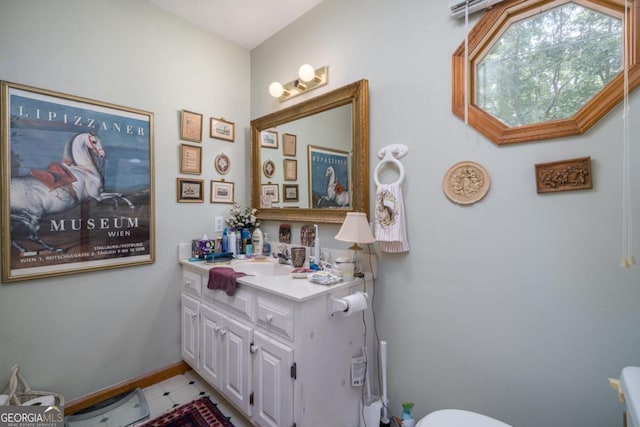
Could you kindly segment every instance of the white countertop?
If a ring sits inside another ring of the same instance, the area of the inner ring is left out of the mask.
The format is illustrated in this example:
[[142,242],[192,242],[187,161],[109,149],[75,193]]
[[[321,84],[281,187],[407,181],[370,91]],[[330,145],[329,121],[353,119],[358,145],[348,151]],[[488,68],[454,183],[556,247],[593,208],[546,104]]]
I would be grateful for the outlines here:
[[[256,276],[248,275],[236,279],[240,285],[247,286],[285,298],[299,302],[305,301],[319,296],[328,294],[340,289],[350,287],[358,283],[361,279],[356,278],[350,281],[344,281],[329,286],[313,283],[306,279],[293,278],[287,275],[283,276]],[[257,262],[267,263],[275,261],[269,259],[262,261],[235,260],[228,263],[214,264],[203,261],[191,261],[184,259],[178,262],[186,269],[208,276],[209,269],[219,267],[232,267],[238,263]]]

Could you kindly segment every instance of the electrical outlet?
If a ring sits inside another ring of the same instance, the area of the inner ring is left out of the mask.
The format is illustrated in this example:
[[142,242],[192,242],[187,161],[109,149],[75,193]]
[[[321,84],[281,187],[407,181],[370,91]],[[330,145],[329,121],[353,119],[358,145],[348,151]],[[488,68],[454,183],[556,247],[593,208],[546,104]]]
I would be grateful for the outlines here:
[[223,231],[223,227],[224,221],[222,216],[215,216],[214,219],[214,231],[217,232],[221,232]]

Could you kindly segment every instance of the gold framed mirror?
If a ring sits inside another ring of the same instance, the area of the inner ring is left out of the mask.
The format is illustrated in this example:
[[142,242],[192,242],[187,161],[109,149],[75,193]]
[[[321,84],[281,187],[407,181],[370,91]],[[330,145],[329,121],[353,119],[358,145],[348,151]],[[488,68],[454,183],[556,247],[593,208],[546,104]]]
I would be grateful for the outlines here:
[[[258,209],[258,217],[262,220],[276,220],[327,223],[342,223],[347,212],[360,212],[369,213],[369,137],[368,114],[368,81],[363,79],[319,96],[251,121],[251,182],[251,206]],[[270,193],[262,190],[278,188],[281,193],[285,192],[285,186],[297,185],[298,191],[295,198],[281,197],[271,203],[264,197]],[[264,175],[264,163],[269,161],[276,165],[275,171],[268,176]],[[288,167],[295,165],[295,173]]]

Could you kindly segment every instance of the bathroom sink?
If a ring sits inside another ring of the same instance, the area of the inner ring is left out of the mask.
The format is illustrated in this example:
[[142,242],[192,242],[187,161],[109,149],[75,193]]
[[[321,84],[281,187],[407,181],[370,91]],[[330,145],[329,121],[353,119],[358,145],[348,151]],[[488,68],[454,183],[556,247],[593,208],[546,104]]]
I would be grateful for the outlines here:
[[232,266],[235,271],[242,272],[248,275],[254,275],[259,277],[278,276],[285,276],[290,274],[292,270],[291,266],[268,261],[262,262],[250,261],[233,264]]
[[627,407],[627,415],[632,421],[631,426],[636,427],[640,427],[640,367],[629,366],[623,369],[620,377],[620,381]]

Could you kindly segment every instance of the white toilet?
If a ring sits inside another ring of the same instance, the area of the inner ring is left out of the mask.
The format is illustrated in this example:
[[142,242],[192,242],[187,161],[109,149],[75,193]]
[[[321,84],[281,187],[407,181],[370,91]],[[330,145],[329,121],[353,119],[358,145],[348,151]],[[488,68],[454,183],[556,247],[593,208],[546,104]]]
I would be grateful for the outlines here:
[[449,409],[433,411],[420,420],[415,427],[512,427],[495,419],[479,414],[463,410]]

